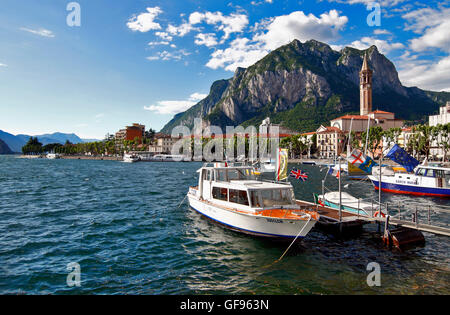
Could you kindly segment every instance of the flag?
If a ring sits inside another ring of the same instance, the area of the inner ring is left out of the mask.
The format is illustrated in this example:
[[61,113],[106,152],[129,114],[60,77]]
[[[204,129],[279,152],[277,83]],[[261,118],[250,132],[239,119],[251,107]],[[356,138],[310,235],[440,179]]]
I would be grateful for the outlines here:
[[368,157],[367,156],[365,162],[360,165],[359,168],[365,172],[370,174],[372,171],[372,169],[373,167],[378,165],[372,158]]
[[290,177],[295,177],[293,178],[299,179],[303,181],[306,181],[308,179],[308,175],[307,174],[302,172],[301,170],[293,169],[290,173]]
[[412,172],[415,168],[417,166],[421,163],[411,156],[404,150],[399,146],[396,143],[394,146],[389,152],[386,156],[386,157],[399,164],[403,166],[408,172]]
[[287,178],[287,174],[288,154],[288,150],[286,149],[280,149],[282,148],[278,149],[277,166],[277,171],[276,178],[278,182]]
[[331,166],[328,172],[328,174],[337,177],[335,178],[339,178],[340,176],[340,171],[337,169],[335,169],[332,167]]
[[320,200],[319,195],[314,193],[313,195],[314,197],[314,203],[317,205],[318,204],[322,206],[325,206],[323,202]]
[[348,158],[348,162],[352,164],[353,165],[357,164],[361,164],[365,162],[366,157],[364,156],[362,152],[357,149],[355,149]]

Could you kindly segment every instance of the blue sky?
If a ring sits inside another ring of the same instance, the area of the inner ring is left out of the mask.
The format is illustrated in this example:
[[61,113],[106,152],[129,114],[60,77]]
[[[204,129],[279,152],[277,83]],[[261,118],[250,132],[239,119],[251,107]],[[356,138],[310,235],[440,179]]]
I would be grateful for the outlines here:
[[33,135],[58,131],[76,134],[84,138],[103,138],[106,133],[112,133],[126,125],[137,121],[158,130],[178,112],[187,109],[207,94],[213,81],[231,77],[237,66],[249,66],[274,49],[296,38],[303,42],[312,38],[328,43],[336,50],[349,46],[362,49],[374,44],[394,62],[404,85],[434,90],[450,90],[450,1],[434,1],[380,0],[381,26],[368,26],[367,17],[373,10],[367,10],[368,0],[296,0],[213,1],[187,0],[144,1],[80,0],[81,26],[67,26],[67,4],[72,1],[58,0],[3,0],[0,12],[0,129],[14,134],[23,133]]

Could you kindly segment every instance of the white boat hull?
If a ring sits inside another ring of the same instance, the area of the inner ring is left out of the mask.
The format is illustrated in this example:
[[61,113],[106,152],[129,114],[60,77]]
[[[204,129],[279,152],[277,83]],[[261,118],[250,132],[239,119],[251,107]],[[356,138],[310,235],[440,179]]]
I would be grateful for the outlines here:
[[190,207],[206,217],[233,230],[247,234],[273,238],[295,238],[302,231],[298,237],[301,238],[306,236],[314,226],[316,222],[314,219],[297,220],[278,218],[273,218],[255,215],[248,213],[243,213],[226,209],[198,199],[194,194],[188,194],[189,203]]

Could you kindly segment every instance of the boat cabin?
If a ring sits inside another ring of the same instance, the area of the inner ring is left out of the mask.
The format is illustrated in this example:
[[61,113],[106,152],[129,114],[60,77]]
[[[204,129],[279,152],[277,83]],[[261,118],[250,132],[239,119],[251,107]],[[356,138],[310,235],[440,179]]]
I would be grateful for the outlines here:
[[408,173],[395,173],[395,183],[400,184],[428,187],[443,188],[450,188],[450,168],[428,166],[424,166],[420,165],[415,170],[414,174]]
[[295,200],[292,186],[288,183],[265,182],[265,181],[256,180],[254,168],[249,166],[235,166],[227,167],[222,165],[218,167],[202,167],[199,171],[199,183],[197,193],[199,198],[220,205],[234,208],[239,210],[254,211],[271,208],[281,208],[295,205]]

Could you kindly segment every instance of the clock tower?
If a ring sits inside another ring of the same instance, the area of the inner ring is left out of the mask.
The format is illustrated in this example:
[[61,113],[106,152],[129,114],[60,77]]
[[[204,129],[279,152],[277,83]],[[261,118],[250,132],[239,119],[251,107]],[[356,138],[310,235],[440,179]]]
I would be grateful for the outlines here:
[[372,81],[373,71],[369,67],[367,57],[367,52],[365,52],[362,68],[360,74],[360,115],[368,115],[372,110]]

